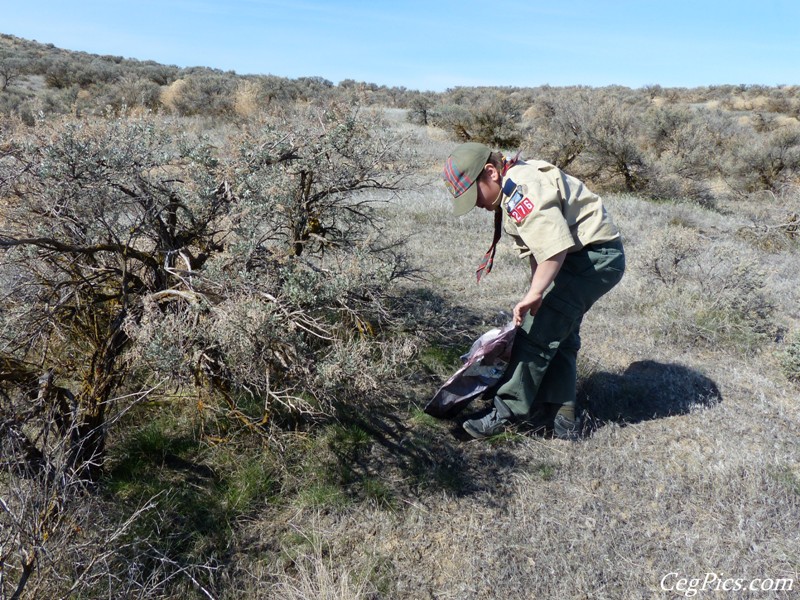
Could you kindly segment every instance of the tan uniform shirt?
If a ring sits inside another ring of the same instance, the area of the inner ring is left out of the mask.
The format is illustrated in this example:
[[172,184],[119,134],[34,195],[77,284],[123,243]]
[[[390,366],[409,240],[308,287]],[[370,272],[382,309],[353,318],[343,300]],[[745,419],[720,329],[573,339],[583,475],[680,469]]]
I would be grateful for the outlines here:
[[511,235],[521,259],[532,255],[538,264],[565,250],[575,252],[590,244],[610,241],[620,237],[619,231],[606,211],[600,196],[592,192],[579,180],[565,173],[553,165],[539,160],[520,161],[510,168],[503,178],[503,195],[501,203],[503,212],[503,228]]

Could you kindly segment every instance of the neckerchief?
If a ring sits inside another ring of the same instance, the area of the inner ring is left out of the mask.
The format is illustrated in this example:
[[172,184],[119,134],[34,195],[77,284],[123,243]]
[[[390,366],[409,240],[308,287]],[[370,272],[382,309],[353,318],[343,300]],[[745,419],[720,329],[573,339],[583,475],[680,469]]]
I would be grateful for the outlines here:
[[[494,220],[494,232],[492,244],[487,252],[484,256],[476,271],[477,282],[479,283],[483,275],[487,275],[491,272],[496,251],[496,247],[501,237],[502,231],[502,207],[498,206],[495,211]],[[503,161],[501,176],[504,177],[509,169],[518,161],[521,152],[518,152],[513,159],[507,160],[504,156]]]

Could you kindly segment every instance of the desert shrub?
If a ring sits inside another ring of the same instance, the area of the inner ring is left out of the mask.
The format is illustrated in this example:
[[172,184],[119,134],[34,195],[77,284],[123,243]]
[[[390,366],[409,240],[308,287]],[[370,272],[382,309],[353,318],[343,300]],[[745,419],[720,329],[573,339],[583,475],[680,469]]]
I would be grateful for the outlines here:
[[[765,214],[760,214],[753,224],[740,227],[736,233],[738,238],[745,240],[760,250],[773,253],[796,248],[800,235],[800,214],[792,211],[785,211],[778,208],[778,210],[764,211]],[[777,203],[777,207],[790,206],[791,200],[784,197]]]
[[0,115],[25,115],[25,118],[29,120],[31,115],[32,94],[20,90],[10,89],[0,94]]
[[578,94],[575,90],[549,90],[542,94],[526,112],[524,118],[523,149],[531,156],[538,157],[566,170],[571,168],[572,163],[577,159],[586,147],[586,140],[583,134],[583,127],[585,107],[585,95]]
[[19,138],[4,166],[3,193],[15,199],[6,210],[1,273],[9,285],[3,308],[4,356],[16,366],[5,378],[23,395],[37,374],[33,364],[46,364],[56,377],[51,399],[74,397],[75,415],[62,415],[82,423],[74,450],[76,465],[103,453],[103,424],[112,396],[163,377],[179,385],[204,385],[233,405],[241,393],[262,398],[266,411],[309,409],[315,363],[337,339],[374,335],[388,316],[381,299],[391,283],[405,268],[397,244],[378,232],[379,222],[367,190],[395,186],[403,169],[387,170],[397,146],[365,115],[330,106],[323,114],[298,115],[291,131],[268,125],[231,142],[238,150],[220,157],[203,140],[179,138],[152,119],[56,125]]
[[116,85],[104,86],[102,91],[97,90],[93,93],[96,97],[95,105],[105,111],[109,108],[117,114],[121,111],[133,109],[139,107],[151,110],[157,110],[160,105],[161,87],[148,79],[126,76],[119,81]]
[[71,54],[61,54],[43,59],[41,69],[43,69],[47,86],[54,88],[61,89],[75,85],[86,87],[97,84],[111,83],[117,81],[124,73],[122,67],[115,61],[84,53],[73,53]]
[[300,77],[295,80],[297,87],[300,92],[298,98],[304,100],[323,100],[328,99],[329,94],[334,88],[333,83],[325,78],[318,76],[312,76],[308,77]]
[[117,81],[123,73],[115,61],[101,58],[93,58],[87,61],[77,73],[75,82],[82,87],[87,87],[91,85],[96,85],[109,83]]
[[23,57],[17,56],[6,50],[0,48],[0,92],[5,92],[25,75],[31,68],[30,62]]
[[719,164],[713,159],[727,151],[723,144],[727,137],[719,130],[725,128],[725,122],[718,111],[667,105],[651,108],[644,115],[644,137],[642,141],[645,160],[648,165],[649,176],[643,191],[653,199],[689,199],[708,207],[713,206],[715,199],[710,182],[719,175]]
[[653,320],[664,336],[675,343],[704,346],[750,354],[760,351],[774,337],[778,328],[773,320],[774,304],[764,289],[763,280],[765,274],[754,259],[741,256],[734,261],[729,258],[734,255],[726,243],[705,241],[697,230],[677,224],[667,227],[650,241],[641,252],[638,266],[648,278],[657,283],[647,298],[642,298],[641,310],[653,314]]
[[180,86],[175,88],[167,106],[178,114],[184,116],[200,115],[213,116],[235,115],[235,107],[237,80],[231,75],[211,71],[207,72],[199,71],[182,78]]
[[529,111],[522,146],[528,155],[538,156],[567,170],[600,189],[623,189],[637,192],[646,186],[648,174],[640,139],[642,134],[640,120],[637,116],[637,97],[629,98],[613,90],[591,90],[567,88],[563,90],[553,90],[537,98],[534,105]]
[[392,316],[385,298],[406,267],[399,243],[380,230],[379,191],[395,187],[405,174],[399,144],[373,115],[343,106],[329,105],[293,114],[292,122],[266,122],[242,128],[217,150],[200,137],[179,134],[154,117],[43,124],[31,131],[13,131],[0,164],[0,196],[5,198],[0,254],[0,278],[4,291],[0,313],[0,425],[5,440],[12,435],[18,442],[2,456],[39,478],[52,471],[55,460],[50,441],[75,481],[97,480],[103,472],[109,420],[126,409],[122,397],[140,396],[150,389],[193,390],[204,406],[229,415],[230,423],[267,435],[270,427],[309,415],[331,414],[334,404],[367,401],[412,351],[400,340],[382,335]]
[[760,133],[753,129],[743,129],[739,144],[732,149],[730,169],[740,189],[746,192],[765,190],[776,192],[797,178],[800,173],[800,126],[785,125],[772,130]]
[[796,86],[779,86],[774,88],[770,88],[764,91],[767,97],[765,109],[773,113],[782,114],[789,116],[797,116],[800,105],[797,96],[797,90]]
[[712,345],[749,353],[757,352],[767,342],[773,339],[777,329],[772,319],[774,306],[764,292],[763,279],[766,274],[753,263],[743,261],[731,266],[719,263],[701,271],[702,275],[700,292],[703,302],[697,305],[693,321],[689,328],[698,338]]
[[76,114],[75,108],[77,106],[81,91],[76,84],[70,87],[55,89],[49,89],[41,96],[40,109],[40,113],[45,116],[58,115]]
[[[663,89],[636,91],[616,87],[595,89],[578,87],[562,88],[544,87],[529,95],[518,95],[531,103],[518,124],[515,111],[499,105],[513,103],[514,93],[497,90],[481,91],[459,89],[448,92],[444,97],[453,102],[433,108],[431,122],[450,131],[458,140],[477,139],[492,145],[509,147],[520,146],[525,155],[544,159],[581,178],[597,189],[636,191],[658,199],[684,198],[712,207],[722,191],[717,180],[722,177],[733,191],[756,189],[744,179],[757,182],[758,189],[774,189],[790,180],[796,171],[793,159],[796,142],[787,132],[789,127],[776,118],[763,116],[764,129],[763,148],[751,142],[758,117],[748,125],[737,121],[734,114],[715,105],[701,103],[720,96],[720,89],[703,95],[703,90],[671,90],[673,98]],[[514,125],[509,135],[492,136],[502,125]],[[480,114],[482,107],[491,107],[492,101],[499,109]],[[497,120],[485,119],[488,114]]]
[[484,143],[494,148],[514,149],[520,144],[519,121],[522,110],[520,105],[506,94],[488,91],[476,95],[474,103],[469,105],[453,104],[445,104],[426,112],[429,123],[446,130],[456,139],[464,141],[472,141]]
[[647,178],[646,165],[639,141],[640,133],[640,121],[637,117],[635,107],[611,97],[604,96],[592,103],[591,121],[587,124],[585,130],[588,141],[587,147],[582,156],[593,178],[604,177],[621,180],[626,191],[637,191],[645,187]]
[[168,85],[179,76],[179,70],[177,67],[165,65],[151,61],[135,62],[135,71],[140,77],[145,78],[160,86]]
[[429,120],[431,124],[448,132],[456,139],[462,141],[467,141],[471,140],[472,116],[469,110],[465,107],[453,104],[445,104],[437,107],[429,115]]
[[66,59],[62,58],[57,60],[52,61],[47,68],[45,74],[45,79],[47,86],[52,88],[61,89],[71,86],[75,82],[76,74],[76,65]]
[[694,180],[704,180],[716,175],[718,167],[711,158],[725,150],[722,144],[726,136],[719,112],[706,109],[691,109],[687,107],[667,106],[651,108],[645,113],[646,125],[644,147],[656,160],[668,160],[671,164],[671,169],[676,175]]
[[675,200],[686,199],[706,208],[714,208],[717,204],[717,197],[707,180],[681,176],[678,172],[682,166],[669,158],[665,158],[654,162],[648,166],[648,179],[640,192],[653,200]]
[[259,97],[264,107],[270,106],[275,104],[283,106],[291,106],[300,96],[300,87],[298,83],[289,79],[270,75],[254,77],[259,87]]
[[508,95],[501,93],[488,93],[480,95],[478,103],[472,108],[472,127],[470,131],[470,139],[484,143],[491,147],[508,149],[515,148],[519,145],[521,138],[519,132],[519,122],[522,111],[521,106]]
[[429,125],[429,115],[435,103],[432,99],[426,96],[420,95],[412,98],[407,115],[407,120],[412,123],[425,126]]
[[9,422],[8,405],[4,403],[0,422],[2,454],[0,460],[0,562],[4,574],[0,579],[0,596],[4,598],[110,597],[129,597],[139,594],[154,598],[182,568],[195,568],[187,563],[179,565],[159,552],[155,547],[162,542],[154,532],[142,529],[141,525],[146,518],[157,518],[155,497],[145,497],[129,510],[95,492],[77,473],[71,460],[70,433],[77,433],[61,420],[55,408],[38,405],[34,409],[29,401],[19,414],[34,410],[45,411],[45,425],[34,449],[25,434]]

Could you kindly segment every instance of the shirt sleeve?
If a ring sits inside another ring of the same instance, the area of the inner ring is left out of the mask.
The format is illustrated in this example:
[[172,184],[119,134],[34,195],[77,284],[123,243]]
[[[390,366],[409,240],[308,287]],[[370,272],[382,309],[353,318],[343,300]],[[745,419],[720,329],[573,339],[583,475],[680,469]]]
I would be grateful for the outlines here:
[[[561,193],[554,179],[534,165],[527,165],[523,168],[513,169],[508,173],[516,184],[516,203],[514,199],[514,193],[504,199],[504,209],[507,227],[522,258],[532,253],[538,264],[576,245],[563,212],[563,205]],[[525,210],[517,210],[517,206],[524,206]],[[527,248],[531,252],[524,252],[523,247]]]

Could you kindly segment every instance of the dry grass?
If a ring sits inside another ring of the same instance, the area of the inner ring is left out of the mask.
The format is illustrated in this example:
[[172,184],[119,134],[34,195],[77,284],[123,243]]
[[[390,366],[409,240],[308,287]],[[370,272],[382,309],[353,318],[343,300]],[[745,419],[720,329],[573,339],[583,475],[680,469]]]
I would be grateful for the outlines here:
[[[595,418],[593,435],[578,443],[538,439],[521,432],[487,443],[458,440],[458,423],[405,420],[400,445],[376,444],[371,457],[379,476],[398,498],[390,506],[367,502],[322,513],[300,508],[291,523],[327,551],[306,553],[302,560],[273,563],[254,579],[270,582],[294,598],[343,597],[334,592],[355,582],[350,598],[659,598],[692,595],[660,588],[663,577],[704,578],[708,572],[735,579],[792,578],[794,591],[767,592],[741,590],[735,598],[793,597],[798,591],[800,496],[798,389],[780,371],[783,333],[800,329],[799,255],[796,242],[773,251],[737,238],[736,231],[770,207],[743,204],[712,211],[685,204],[654,204],[629,195],[606,198],[625,238],[630,268],[622,284],[593,308],[583,327],[584,348],[580,360],[582,396]],[[491,239],[490,215],[474,212],[459,220],[451,218],[445,189],[437,181],[438,167],[452,144],[429,138],[422,129],[415,132],[421,164],[418,186],[399,196],[393,206],[393,230],[408,233],[413,260],[427,272],[421,285],[454,313],[442,313],[443,328],[462,315],[462,325],[471,336],[502,322],[526,283],[526,269],[505,245],[499,252],[494,273],[476,286],[473,271]],[[454,484],[409,486],[397,456],[423,456],[428,473],[453,474]],[[247,534],[264,540],[286,530],[287,513],[278,510],[250,524]],[[715,322],[724,335],[704,335],[699,323],[715,307],[722,311]],[[422,404],[435,389],[434,380],[414,389],[411,403]],[[800,201],[795,193],[772,209],[779,211]],[[768,305],[763,315],[735,313]],[[661,258],[660,276],[652,266]]]
[[176,110],[176,103],[186,86],[186,80],[182,79],[178,79],[168,86],[163,87],[160,98],[161,103],[170,110]]
[[246,80],[239,83],[236,89],[234,99],[234,112],[241,117],[251,117],[258,111],[258,101],[259,89],[255,82]]
[[[253,448],[217,467],[232,503],[248,505],[244,513],[223,510],[229,504],[206,501],[200,477],[174,487],[200,490],[175,507],[175,515],[209,514],[210,529],[231,528],[222,553],[214,555],[215,574],[208,585],[217,598],[359,599],[480,598],[658,598],[690,595],[660,588],[665,576],[702,579],[709,573],[738,580],[792,578],[794,590],[770,593],[742,590],[735,598],[796,597],[800,565],[800,449],[797,445],[799,384],[786,378],[786,351],[800,340],[800,243],[780,227],[787,214],[800,212],[800,191],[787,189],[783,195],[721,202],[715,211],[684,203],[653,203],[631,195],[608,196],[607,203],[624,235],[629,267],[623,282],[591,310],[582,327],[584,345],[579,361],[581,399],[589,412],[591,432],[577,444],[534,437],[522,428],[487,442],[465,441],[459,419],[438,422],[419,410],[453,368],[453,360],[485,329],[504,324],[527,283],[528,270],[505,241],[499,248],[493,272],[478,285],[473,271],[491,242],[491,215],[476,211],[455,220],[438,170],[453,144],[405,122],[402,113],[390,113],[390,120],[415,149],[419,167],[408,189],[391,198],[383,211],[394,237],[407,238],[410,258],[422,275],[398,290],[396,302],[405,307],[408,329],[384,346],[387,368],[406,356],[412,373],[404,387],[340,416],[343,421],[312,432],[274,434],[276,460]],[[369,394],[384,374],[368,370],[361,342],[356,338],[319,370],[328,381]],[[150,466],[132,470],[134,484]],[[247,464],[258,451],[264,463]],[[190,444],[211,453],[199,439]]]

